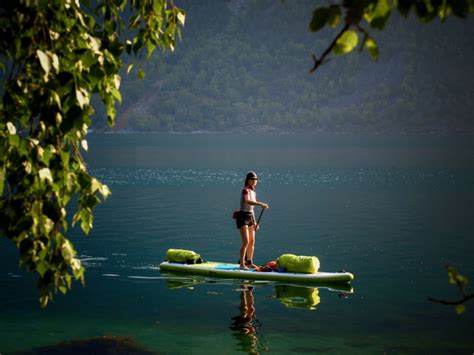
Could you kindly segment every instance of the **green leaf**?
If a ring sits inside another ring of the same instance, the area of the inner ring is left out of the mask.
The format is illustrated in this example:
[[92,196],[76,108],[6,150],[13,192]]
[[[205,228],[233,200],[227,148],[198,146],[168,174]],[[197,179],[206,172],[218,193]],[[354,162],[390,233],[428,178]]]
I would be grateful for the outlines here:
[[65,239],[61,246],[61,253],[65,261],[70,262],[74,256],[75,254],[73,247],[69,240]]
[[43,277],[45,273],[49,268],[48,264],[46,262],[42,261],[36,265],[36,269],[38,273],[39,273],[41,277]]
[[92,178],[91,181],[91,185],[90,192],[93,193],[94,193],[101,188],[100,183],[96,178]]
[[82,148],[86,151],[88,151],[88,144],[87,140],[83,139],[81,142],[81,144]]
[[341,18],[341,11],[340,7],[336,5],[333,5],[329,7],[329,13],[327,19],[327,24],[333,28],[337,26],[340,22]]
[[48,74],[49,74],[52,64],[51,66],[51,61],[48,55],[42,51],[38,49],[36,52],[38,57],[40,61],[41,66],[47,75]]
[[40,306],[43,308],[45,308],[47,305],[49,301],[49,295],[45,295],[41,296],[39,300],[40,302]]
[[58,54],[52,53],[48,53],[49,57],[50,56],[53,68],[57,71],[55,72],[59,72],[59,59],[57,55]]
[[464,304],[460,304],[455,306],[455,310],[458,315],[460,315],[464,313],[466,309],[466,306]]
[[50,91],[51,95],[51,96],[53,100],[55,104],[56,102],[57,107],[61,110],[62,105],[61,104],[61,100],[59,95],[56,91],[52,90]]
[[378,47],[376,42],[373,38],[369,37],[366,37],[364,41],[364,46],[367,50],[372,59],[376,61],[377,60],[379,56],[379,52]]
[[386,22],[391,14],[391,9],[390,5],[389,0],[378,0],[372,10],[365,14],[365,18],[372,28],[375,28],[381,30],[385,27]]
[[104,184],[102,184],[100,190],[100,192],[104,199],[108,198],[109,195],[111,195],[111,192],[108,186]]
[[39,170],[39,176],[41,181],[43,182],[47,181],[51,183],[53,182],[53,180],[51,172],[49,168],[44,168]]
[[85,90],[81,88],[77,88],[79,89],[76,89],[76,99],[78,103],[81,108],[84,108],[84,106],[89,104],[89,99],[88,92]]
[[329,8],[323,7],[315,10],[314,10],[312,18],[310,24],[310,31],[315,32],[316,32],[323,28],[326,24],[329,18]]
[[182,11],[178,11],[177,17],[178,21],[178,23],[182,25],[183,26],[184,26],[186,17],[185,13]]
[[93,223],[93,219],[92,212],[89,210],[91,209],[83,209],[81,212],[81,228],[86,235],[88,235],[90,231],[91,228],[92,230]]
[[11,122],[7,122],[6,126],[7,128],[8,133],[11,135],[15,135],[16,133],[16,128]]
[[12,135],[8,136],[8,142],[10,146],[17,148],[20,146],[20,137],[17,135]]
[[147,59],[149,59],[156,48],[156,46],[152,41],[148,41],[147,44]]
[[333,53],[337,55],[343,55],[349,53],[357,46],[358,42],[358,36],[356,32],[352,30],[347,30],[349,31],[344,32],[338,40],[337,40],[335,45],[333,49]]
[[111,92],[114,98],[120,103],[122,103],[122,97],[119,90],[116,89],[112,89]]
[[144,79],[145,75],[145,72],[140,68],[138,71],[138,79],[140,80]]
[[92,51],[88,50],[82,55],[81,60],[84,66],[88,68],[97,63],[98,58]]

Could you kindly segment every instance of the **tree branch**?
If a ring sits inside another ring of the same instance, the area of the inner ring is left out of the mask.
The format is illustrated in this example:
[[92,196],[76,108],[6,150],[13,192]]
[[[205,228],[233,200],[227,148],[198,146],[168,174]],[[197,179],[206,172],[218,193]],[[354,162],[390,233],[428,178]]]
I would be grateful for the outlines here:
[[[449,274],[453,277],[459,290],[463,297],[463,298],[456,301],[451,301],[439,299],[431,298],[433,297],[428,297],[428,300],[432,302],[447,305],[453,305],[455,306],[460,305],[464,303],[473,298],[474,298],[474,294],[470,294],[466,292],[465,287],[465,283],[468,281],[464,281],[459,277],[465,278],[457,272],[454,268],[448,265],[447,264],[448,274]],[[452,275],[450,274],[454,274],[454,276]]]
[[351,24],[350,23],[346,23],[339,33],[334,39],[328,48],[325,50],[320,59],[319,59],[313,54],[314,65],[312,69],[311,68],[310,73],[312,73],[321,65],[325,62],[326,55],[330,55],[329,54],[336,44],[336,43],[341,36],[348,30]]
[[459,305],[464,303],[473,298],[474,298],[474,294],[469,294],[471,295],[467,295],[463,298],[459,300],[455,301],[450,301],[432,298],[433,297],[428,297],[428,300],[434,303],[437,303],[447,305]]

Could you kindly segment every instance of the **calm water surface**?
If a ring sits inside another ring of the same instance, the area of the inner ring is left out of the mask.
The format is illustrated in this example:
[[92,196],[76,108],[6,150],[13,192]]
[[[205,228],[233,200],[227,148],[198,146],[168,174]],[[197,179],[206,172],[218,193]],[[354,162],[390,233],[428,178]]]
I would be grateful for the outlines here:
[[[97,207],[94,228],[88,238],[75,229],[69,233],[86,268],[86,287],[75,284],[72,294],[57,297],[46,310],[39,309],[32,276],[18,269],[16,249],[0,239],[0,354],[27,352],[66,341],[86,339],[104,335],[129,336],[147,351],[166,353],[253,353],[270,352],[357,354],[473,354],[474,303],[468,303],[465,314],[457,315],[452,307],[429,303],[428,296],[455,300],[460,297],[459,291],[448,283],[445,264],[453,264],[466,276],[474,277],[474,137],[385,137],[298,135],[188,135],[154,134],[102,135],[90,135],[88,159],[92,172],[111,187],[113,194],[105,205]],[[168,248],[185,248],[195,250],[208,260],[237,261],[240,240],[230,215],[238,206],[240,190],[245,173],[252,168],[259,173],[258,197],[272,206],[264,215],[257,239],[256,263],[264,263],[288,252],[319,257],[322,271],[348,270],[357,275],[351,289],[309,288],[273,283],[254,283],[160,274],[158,267]]]

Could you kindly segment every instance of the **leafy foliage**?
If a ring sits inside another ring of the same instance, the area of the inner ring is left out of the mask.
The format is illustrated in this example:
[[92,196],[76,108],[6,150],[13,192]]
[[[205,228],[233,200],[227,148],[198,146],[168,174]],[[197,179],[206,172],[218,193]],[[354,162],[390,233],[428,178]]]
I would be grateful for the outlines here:
[[[393,11],[397,11],[407,18],[411,11],[415,12],[418,19],[423,23],[428,23],[437,18],[444,22],[450,14],[461,18],[465,18],[474,11],[474,0],[393,0],[346,0],[339,4],[316,8],[309,25],[311,31],[316,32],[321,30],[327,25],[335,27],[344,20],[345,26],[333,42],[320,58],[314,57],[314,65],[310,72],[315,71],[324,62],[327,55],[331,52],[336,55],[348,54],[356,48],[358,41],[358,31],[363,37],[361,49],[366,49],[373,60],[377,60],[379,52],[377,44],[364,27],[368,26],[373,29],[383,30]],[[343,19],[341,14],[345,14]]]
[[[122,101],[120,90],[122,61],[121,57],[124,50],[129,54],[139,55],[146,50],[148,58],[157,47],[163,50],[175,48],[175,34],[180,34],[180,26],[184,25],[185,13],[165,0],[132,0],[126,13],[127,0],[109,0],[92,4],[88,1],[70,0],[21,0],[13,2],[3,2],[0,6],[0,64],[5,74],[3,97],[0,108],[0,234],[15,243],[19,250],[20,263],[29,270],[37,273],[41,305],[45,307],[55,292],[67,293],[74,279],[84,282],[84,268],[76,257],[73,245],[65,235],[70,224],[79,223],[86,235],[93,226],[93,208],[111,194],[108,187],[89,174],[81,153],[89,148],[86,138],[94,108],[91,102],[94,94],[102,101],[110,126],[114,123],[116,112],[115,104]],[[68,218],[68,204],[77,197],[78,207],[72,218]],[[138,75],[143,76],[141,68]]]

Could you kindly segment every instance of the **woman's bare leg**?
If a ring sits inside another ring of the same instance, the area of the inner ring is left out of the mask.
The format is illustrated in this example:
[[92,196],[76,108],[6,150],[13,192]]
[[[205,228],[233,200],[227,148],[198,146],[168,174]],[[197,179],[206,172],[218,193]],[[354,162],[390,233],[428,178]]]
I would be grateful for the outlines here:
[[249,227],[245,225],[246,226],[241,227],[240,229],[241,239],[242,237],[242,242],[240,250],[240,267],[241,269],[246,268],[245,264],[246,256],[247,252],[248,254],[249,240]]
[[247,260],[251,262],[251,266],[254,267],[256,266],[253,263],[253,259],[255,244],[255,226],[251,226],[249,227],[248,228],[248,245],[246,254]]

